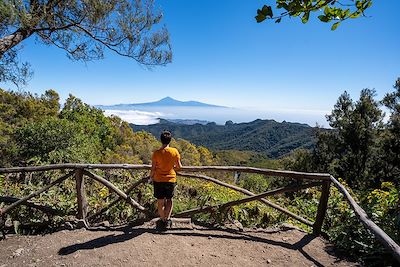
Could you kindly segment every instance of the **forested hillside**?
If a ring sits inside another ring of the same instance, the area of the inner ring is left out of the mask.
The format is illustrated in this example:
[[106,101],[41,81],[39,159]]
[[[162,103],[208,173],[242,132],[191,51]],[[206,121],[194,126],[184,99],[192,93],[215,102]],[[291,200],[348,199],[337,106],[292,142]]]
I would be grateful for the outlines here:
[[163,129],[168,129],[173,132],[175,137],[185,139],[197,145],[201,145],[214,150],[230,150],[251,151],[261,153],[272,158],[278,158],[288,154],[294,150],[299,148],[310,149],[314,147],[315,143],[315,130],[316,129],[304,124],[284,122],[280,123],[273,120],[257,120],[246,123],[233,123],[229,121],[224,125],[218,125],[214,123],[187,125],[176,123],[161,119],[158,124],[148,125],[131,125],[135,132],[143,130],[151,133],[157,137]]

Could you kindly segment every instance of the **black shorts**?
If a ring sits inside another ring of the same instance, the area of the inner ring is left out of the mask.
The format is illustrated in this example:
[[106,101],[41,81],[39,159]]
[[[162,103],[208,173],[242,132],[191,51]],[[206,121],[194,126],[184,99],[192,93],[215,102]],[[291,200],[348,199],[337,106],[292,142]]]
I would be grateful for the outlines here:
[[162,199],[166,198],[169,199],[173,198],[176,184],[175,182],[153,182],[154,190],[154,197],[158,199]]

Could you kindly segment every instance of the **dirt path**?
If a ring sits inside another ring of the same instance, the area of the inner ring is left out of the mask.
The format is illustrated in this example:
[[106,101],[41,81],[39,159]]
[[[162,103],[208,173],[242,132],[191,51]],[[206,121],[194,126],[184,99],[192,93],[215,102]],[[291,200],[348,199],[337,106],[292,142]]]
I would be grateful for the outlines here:
[[135,227],[124,227],[108,231],[92,231],[86,230],[62,231],[42,236],[9,236],[6,240],[0,241],[0,267],[17,266],[241,266],[356,266],[356,264],[334,257],[332,248],[321,238],[315,238],[303,232],[293,228],[261,230],[247,230],[241,232],[229,230],[218,230],[197,226],[192,229],[176,225],[166,232],[157,232],[151,224]]

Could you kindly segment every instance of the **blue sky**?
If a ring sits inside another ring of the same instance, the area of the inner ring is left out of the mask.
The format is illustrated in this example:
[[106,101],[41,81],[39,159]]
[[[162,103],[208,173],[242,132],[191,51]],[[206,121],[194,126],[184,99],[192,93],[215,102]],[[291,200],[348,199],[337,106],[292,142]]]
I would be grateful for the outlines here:
[[[400,8],[400,1],[381,0],[375,1],[373,6],[367,13],[370,17],[345,22],[333,33],[328,24],[319,23],[314,16],[305,26],[296,18],[288,19],[279,24],[269,22],[257,24],[254,19],[256,12],[267,1],[239,0],[205,0],[199,1],[177,0],[155,0],[156,4],[163,10],[165,24],[170,32],[173,51],[173,62],[165,67],[157,67],[149,71],[132,60],[108,53],[106,59],[87,63],[69,61],[63,51],[56,48],[41,45],[33,39],[25,41],[20,59],[30,62],[35,74],[25,90],[40,94],[51,88],[59,92],[63,100],[71,93],[89,104],[109,104],[147,102],[157,100],[167,95],[180,100],[195,100],[220,105],[287,113],[286,120],[308,122],[295,115],[306,112],[317,114],[323,121],[323,115],[330,111],[340,94],[346,89],[355,100],[363,88],[376,88],[378,99],[391,90],[395,80],[400,76],[400,30],[397,12]],[[3,89],[14,88],[7,84],[2,84]]]

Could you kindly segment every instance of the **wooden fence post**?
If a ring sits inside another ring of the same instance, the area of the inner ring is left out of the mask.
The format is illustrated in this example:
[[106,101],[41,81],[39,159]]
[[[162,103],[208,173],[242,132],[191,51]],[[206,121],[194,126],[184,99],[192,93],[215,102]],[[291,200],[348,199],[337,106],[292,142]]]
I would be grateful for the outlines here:
[[326,213],[329,196],[330,190],[330,181],[323,181],[321,193],[321,196],[319,202],[317,214],[316,219],[313,225],[313,234],[318,235],[320,235],[323,223]]
[[86,216],[88,207],[88,205],[85,192],[84,180],[83,173],[83,169],[76,169],[75,174],[76,183],[77,199],[78,210],[77,213],[77,219],[86,220]]

